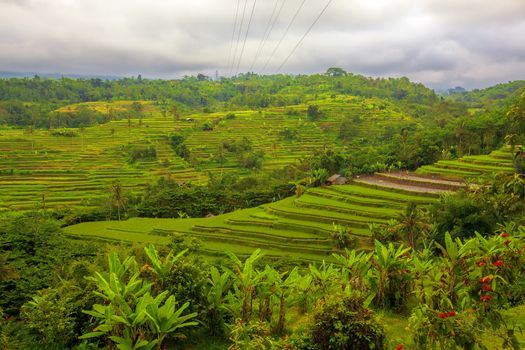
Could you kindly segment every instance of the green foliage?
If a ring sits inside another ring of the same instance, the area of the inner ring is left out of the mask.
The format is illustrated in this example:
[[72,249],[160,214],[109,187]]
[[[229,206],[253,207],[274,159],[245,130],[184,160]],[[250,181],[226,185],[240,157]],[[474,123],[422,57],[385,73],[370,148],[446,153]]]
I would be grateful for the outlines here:
[[465,238],[472,237],[476,231],[486,235],[493,231],[498,220],[494,208],[489,202],[482,200],[473,194],[464,192],[460,192],[456,194],[447,194],[442,197],[439,202],[431,206],[429,210],[431,219],[434,224],[436,231],[434,238],[438,243],[443,244],[445,232],[449,232],[453,238]]
[[264,153],[261,149],[260,151],[256,151],[247,153],[241,153],[238,157],[240,165],[244,168],[249,169],[260,169],[262,166],[264,158]]
[[207,122],[204,123],[201,127],[202,130],[205,131],[212,131],[214,127],[212,123],[207,121]]
[[58,290],[46,289],[39,292],[38,295],[33,296],[31,301],[27,302],[22,309],[22,313],[21,317],[29,328],[38,333],[41,344],[47,348],[58,348],[65,347],[74,340],[75,323],[73,305],[67,297],[62,297]]
[[357,244],[355,237],[351,233],[351,229],[345,226],[338,224],[333,223],[333,230],[332,237],[334,241],[337,248],[340,249],[351,248],[355,248]]
[[310,121],[316,121],[318,120],[324,116],[323,112],[320,110],[318,105],[309,105],[307,109],[307,116]]
[[[196,321],[189,321],[196,317],[196,313],[182,315],[189,305],[188,301],[177,309],[174,296],[165,291],[154,297],[150,294],[153,283],[140,279],[138,267],[134,257],[128,257],[121,263],[116,254],[112,253],[108,257],[109,272],[105,273],[96,272],[94,276],[88,278],[95,283],[98,289],[96,293],[105,303],[93,305],[93,310],[84,312],[100,320],[99,325],[91,332],[83,335],[80,339],[87,339],[95,337],[106,336],[121,350],[135,349],[140,350],[161,349],[167,336],[182,328],[198,325]],[[158,257],[153,247],[147,250],[154,259]]]
[[339,138],[346,141],[354,138],[359,134],[359,130],[354,120],[347,118],[341,122],[339,130]]
[[380,241],[375,241],[374,250],[374,254],[372,258],[372,268],[369,280],[372,289],[375,293],[374,304],[379,307],[401,310],[406,306],[411,290],[412,276],[407,273],[411,260],[408,254],[411,248],[405,248],[402,244],[396,247],[391,242],[384,246]]
[[222,147],[229,152],[236,153],[240,153],[250,151],[253,149],[253,142],[245,136],[241,137],[243,138],[234,141],[234,142],[230,143],[226,142],[222,144]]
[[299,139],[299,135],[298,130],[290,128],[286,128],[280,132],[279,135],[283,140],[290,141],[298,140]]
[[76,131],[68,129],[54,129],[51,133],[52,136],[69,137],[77,137],[78,135],[78,133]]
[[169,136],[169,143],[171,147],[179,157],[186,159],[184,160],[189,160],[190,156],[190,152],[187,146],[184,144],[185,138],[183,135],[179,134],[173,134]]
[[247,324],[239,319],[236,322],[231,332],[230,338],[232,345],[228,348],[229,350],[244,349],[262,350],[277,349],[274,340],[271,335],[268,325],[262,322],[251,322]]
[[330,297],[325,301],[320,302],[315,309],[312,316],[311,339],[313,349],[331,349],[335,350],[344,349],[360,349],[364,350],[369,349],[385,349],[385,334],[383,326],[376,320],[371,310],[364,306],[364,301],[361,297],[336,294]]
[[0,306],[7,315],[17,315],[22,304],[31,299],[37,290],[49,287],[52,281],[53,270],[58,267],[69,254],[67,244],[64,240],[57,221],[51,219],[40,213],[33,212],[13,218],[7,225],[0,227],[0,244],[1,252],[6,255],[5,261],[12,272],[0,280]]
[[125,155],[128,163],[133,164],[138,161],[142,161],[153,160],[157,159],[157,149],[153,146],[149,146],[129,144],[121,147],[120,149]]

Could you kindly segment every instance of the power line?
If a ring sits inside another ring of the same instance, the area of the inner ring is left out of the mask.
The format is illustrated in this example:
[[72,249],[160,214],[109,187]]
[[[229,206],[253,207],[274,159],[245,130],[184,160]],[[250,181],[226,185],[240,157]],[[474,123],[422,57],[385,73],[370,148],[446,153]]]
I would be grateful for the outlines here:
[[285,0],[281,0],[281,5],[278,10],[276,16],[275,14],[278,6],[277,6],[280,0],[275,0],[272,12],[267,24],[263,35],[261,39],[260,43],[251,65],[250,66],[249,71],[253,71],[252,70],[255,64],[258,59],[260,54],[264,48],[266,41],[271,33],[276,22],[281,12],[285,2]]
[[232,63],[229,74],[230,76],[232,72],[235,65],[235,62],[237,57],[237,53],[241,35],[242,29],[244,22],[245,13],[248,0],[245,0],[243,10],[241,21],[239,28],[238,34],[237,36],[237,40],[236,44],[233,58]]
[[235,38],[235,34],[237,27],[238,18],[238,14],[240,6],[240,1],[242,0],[237,0],[237,4],[235,13],[234,18],[234,24],[232,34],[231,42],[228,59],[228,64],[227,66],[229,69],[229,76],[231,73],[231,68],[229,68],[232,65],[233,56],[232,58],[234,42]]
[[285,31],[277,44],[274,48],[271,55],[267,60],[264,65],[262,71],[266,70],[268,64],[274,56],[279,47],[289,31],[299,13],[306,1],[307,0],[303,0],[289,23]]
[[239,59],[237,65],[235,74],[237,75],[239,69],[240,63],[241,63],[245,47],[246,42],[250,28],[254,12],[257,1],[258,0],[254,0],[249,20],[246,31],[242,48]]
[[304,34],[295,46],[290,53],[277,69],[277,71],[280,71],[282,67],[286,64],[288,60],[293,54],[300,45],[305,38],[321,17],[332,2],[334,0],[328,0],[328,1],[322,10],[319,14],[315,19],[313,23],[312,23]]

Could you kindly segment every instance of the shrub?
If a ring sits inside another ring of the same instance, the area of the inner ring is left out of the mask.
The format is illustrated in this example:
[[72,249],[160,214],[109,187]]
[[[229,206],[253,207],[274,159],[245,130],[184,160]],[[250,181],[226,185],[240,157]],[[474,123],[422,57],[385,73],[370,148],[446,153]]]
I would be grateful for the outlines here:
[[338,295],[333,296],[317,305],[314,311],[311,329],[311,339],[317,349],[328,350],[358,350],[373,349],[380,350],[385,348],[385,333],[382,325],[375,319],[371,310],[364,306],[364,302],[363,298],[358,296]]
[[247,169],[259,169],[263,166],[262,165],[264,157],[264,153],[262,151],[259,151],[255,152],[251,152],[247,154],[242,154],[239,156],[239,160],[242,166]]
[[299,139],[298,131],[294,129],[288,128],[286,128],[278,134],[285,140],[291,141]]
[[170,145],[176,154],[180,157],[186,160],[190,159],[190,152],[187,146],[184,144],[185,138],[183,135],[177,134],[174,134],[170,135],[169,140]]
[[78,136],[77,132],[73,131],[75,130],[61,129],[56,129],[58,130],[53,130],[51,133],[52,136],[67,137],[74,137]]
[[212,131],[213,129],[213,124],[207,121],[208,122],[205,122],[202,126],[202,130],[205,131]]
[[229,152],[236,153],[248,151],[252,151],[252,141],[246,137],[244,135],[244,137],[231,143],[224,143],[223,142],[222,147]]
[[157,154],[155,146],[149,146],[133,145],[129,144],[120,148],[125,152],[128,163],[132,164],[140,160],[153,160],[157,158]]
[[307,116],[310,121],[314,121],[319,120],[322,116],[323,118],[323,113],[322,113],[317,105],[310,105],[307,110]]

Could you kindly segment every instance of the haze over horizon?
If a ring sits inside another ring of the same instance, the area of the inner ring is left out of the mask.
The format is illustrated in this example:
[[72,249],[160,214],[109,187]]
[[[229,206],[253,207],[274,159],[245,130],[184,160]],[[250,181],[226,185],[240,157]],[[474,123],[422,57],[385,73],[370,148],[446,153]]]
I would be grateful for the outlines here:
[[451,0],[378,0],[373,2],[335,0],[331,2],[307,0],[213,0],[177,1],[159,0],[154,2],[113,0],[0,0],[0,71],[23,71],[47,73],[124,76],[139,75],[151,78],[174,78],[201,73],[214,76],[216,71],[223,76],[249,71],[257,73],[319,73],[334,65],[353,73],[371,76],[394,77],[404,76],[436,89],[458,86],[469,88],[485,87],[501,82],[525,78],[525,2],[521,0],[482,1],[466,0],[460,2]]

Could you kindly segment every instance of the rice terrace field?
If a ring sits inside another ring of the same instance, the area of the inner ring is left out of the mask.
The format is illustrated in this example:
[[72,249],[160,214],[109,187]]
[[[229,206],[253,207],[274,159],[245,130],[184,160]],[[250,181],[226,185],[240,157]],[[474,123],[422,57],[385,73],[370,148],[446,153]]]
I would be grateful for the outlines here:
[[[359,117],[358,136],[370,146],[381,141],[377,135],[382,135],[381,130],[387,131],[415,121],[384,101],[351,97],[340,97],[317,102],[327,116],[318,123],[307,122],[304,113],[307,106],[301,105],[279,108],[270,108],[258,111],[235,111],[228,113],[194,114],[182,117],[164,116],[152,102],[141,102],[143,106],[142,118],[116,120],[74,132],[74,136],[54,136],[51,131],[33,130],[29,135],[27,130],[13,129],[0,129],[0,210],[28,210],[45,206],[49,208],[72,205],[89,207],[107,196],[107,189],[112,181],[118,178],[126,189],[130,190],[143,188],[147,182],[156,180],[163,176],[182,182],[201,184],[206,183],[209,174],[223,175],[232,172],[246,174],[236,163],[235,154],[219,154],[219,145],[246,137],[253,144],[253,148],[264,153],[262,170],[269,172],[295,162],[302,157],[310,154],[315,150],[328,147],[336,149],[346,147],[336,138],[342,118]],[[149,160],[140,160],[132,164],[126,161],[126,154],[121,149],[127,145],[154,147],[157,158]],[[189,162],[178,156],[169,145],[168,138],[171,133],[180,133],[187,136],[186,142],[193,157]],[[133,102],[120,101],[111,103],[100,102],[86,103],[82,105],[106,114],[110,110],[128,110]],[[281,133],[288,128],[298,131],[292,140],[283,140]],[[74,110],[78,105],[59,108],[58,113]],[[213,130],[201,130],[204,123],[212,123]],[[235,118],[229,120],[225,115],[234,113]]]
[[[505,171],[510,161],[508,152],[501,150],[486,156],[466,157],[461,159],[458,166],[442,168],[442,162],[438,162],[432,167],[422,167],[414,173],[379,173],[373,176],[355,178],[351,184],[314,188],[309,190],[299,197],[291,197],[255,208],[241,210],[211,218],[190,219],[159,219],[133,218],[123,222],[115,221],[84,223],[65,228],[66,233],[79,238],[90,239],[119,240],[141,242],[168,242],[170,236],[194,236],[202,241],[201,253],[219,255],[225,250],[231,251],[237,254],[248,254],[256,248],[263,248],[269,256],[280,257],[309,261],[329,259],[334,247],[330,236],[333,230],[333,224],[339,224],[351,229],[352,234],[358,239],[360,248],[369,249],[371,243],[369,225],[375,223],[385,223],[399,215],[410,201],[423,206],[436,201],[441,193],[456,190],[465,187],[465,175],[462,169],[466,167],[472,170],[469,174],[478,176],[491,174],[484,164],[491,162],[502,165],[498,171]],[[440,169],[447,169],[447,173],[443,174]]]
[[[5,211],[49,208],[98,206],[105,201],[110,184],[117,178],[127,191],[140,191],[146,184],[164,177],[183,183],[205,184],[210,176],[222,176],[228,173],[241,175],[250,173],[238,166],[235,155],[222,150],[222,144],[245,138],[251,141],[253,148],[265,154],[261,172],[269,172],[297,162],[302,157],[322,148],[343,149],[358,148],[363,141],[368,146],[394,142],[384,135],[419,121],[403,113],[394,105],[382,100],[340,96],[311,102],[320,106],[325,116],[320,122],[308,122],[305,116],[306,104],[226,113],[191,114],[182,117],[166,116],[154,102],[140,101],[142,112],[141,118],[112,120],[105,124],[79,129],[70,137],[43,130],[1,129],[0,134],[0,209]],[[272,257],[284,256],[305,261],[328,259],[334,248],[330,236],[335,223],[349,228],[363,249],[370,247],[370,224],[386,223],[401,213],[410,201],[423,206],[436,201],[441,192],[456,190],[465,186],[464,180],[495,172],[512,172],[512,156],[506,149],[486,155],[466,156],[458,160],[442,160],[432,165],[423,166],[413,173],[396,172],[356,177],[347,185],[312,188],[299,197],[291,197],[257,207],[209,218],[168,219],[132,218],[126,221],[108,221],[83,223],[65,228],[66,234],[76,238],[116,241],[166,243],[174,236],[195,237],[202,241],[201,252],[208,255],[220,254],[226,250],[239,254],[247,254],[256,248],[263,248]],[[83,103],[59,108],[56,113],[65,113],[86,107],[106,114],[116,110],[130,111],[133,101]],[[127,145],[154,147],[156,158],[129,163],[124,147]],[[169,144],[169,136],[174,133],[183,134],[191,155],[190,159],[180,158]],[[355,127],[353,143],[342,142],[337,136],[342,119],[353,119]],[[298,130],[291,140],[283,139],[283,130]],[[203,130],[206,124],[214,125],[210,130]]]

